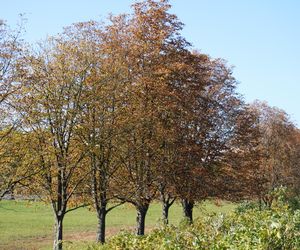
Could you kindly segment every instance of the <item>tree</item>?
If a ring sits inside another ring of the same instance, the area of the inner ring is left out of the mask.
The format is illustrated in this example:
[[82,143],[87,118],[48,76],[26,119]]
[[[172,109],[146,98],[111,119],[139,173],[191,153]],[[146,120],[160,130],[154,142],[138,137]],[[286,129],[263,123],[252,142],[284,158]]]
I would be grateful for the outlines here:
[[16,78],[17,60],[20,58],[22,50],[22,41],[20,37],[22,33],[23,29],[22,23],[16,31],[11,30],[9,26],[2,20],[0,20],[0,104],[2,104],[7,100],[8,96],[14,92],[16,88],[15,82]]
[[36,169],[39,174],[35,175],[31,180],[32,183],[31,188],[43,199],[51,203],[55,217],[55,234],[54,249],[62,249],[63,229],[63,221],[65,214],[73,210],[79,206],[81,200],[78,192],[80,188],[84,188],[84,182],[88,175],[84,166],[85,151],[78,146],[78,140],[75,132],[78,125],[80,114],[82,110],[82,104],[81,100],[84,81],[89,76],[91,66],[90,62],[86,60],[84,46],[85,45],[74,43],[66,32],[56,38],[52,38],[48,42],[41,46],[39,53],[32,53],[24,58],[23,65],[24,76],[22,78],[22,88],[16,100],[18,103],[18,110],[20,115],[23,119],[23,129],[29,133],[31,137],[31,148],[34,154],[36,160],[31,167]]
[[98,222],[98,229],[96,238],[97,242],[105,243],[105,235],[106,215],[114,208],[123,203],[116,203],[108,208],[110,200],[117,201],[113,191],[113,180],[119,165],[117,158],[120,145],[119,139],[122,135],[122,128],[120,128],[120,117],[124,118],[123,111],[127,99],[123,76],[129,70],[120,63],[120,57],[124,56],[124,51],[120,51],[116,43],[116,39],[120,39],[121,34],[109,26],[103,27],[100,23],[93,21],[94,22],[80,23],[76,24],[68,28],[68,34],[74,38],[78,44],[86,44],[85,48],[89,49],[87,56],[88,60],[91,64],[89,75],[85,80],[81,100],[82,98],[83,107],[79,117],[79,122],[77,132],[82,148],[87,154],[90,176],[90,187],[93,204],[97,214]]
[[28,179],[34,175],[35,173],[30,167],[33,161],[31,158],[32,156],[29,151],[27,147],[28,137],[20,131],[16,130],[8,133],[5,131],[0,131],[6,135],[0,141],[0,167],[1,171],[0,180],[0,200],[4,198],[5,195],[10,194],[12,197],[15,190],[18,186],[25,187]]
[[293,136],[289,139],[291,140],[289,144],[290,146],[291,144],[290,150],[291,148],[290,154],[290,158],[292,169],[291,174],[292,179],[293,177],[293,186],[292,188],[295,194],[299,196],[300,192],[300,170],[299,172],[300,165],[299,167],[300,159],[300,132],[298,128],[295,128],[292,133],[293,133]]
[[232,75],[232,70],[226,66],[223,60],[211,60],[208,56],[195,53],[190,61],[193,63],[194,76],[191,81],[180,86],[181,96],[183,96],[181,107],[183,111],[178,124],[178,139],[179,157],[174,180],[177,194],[181,198],[185,217],[192,223],[192,212],[195,202],[213,196],[216,191],[213,182],[214,178],[212,178],[220,167],[229,148],[229,142],[236,136],[237,132],[236,122],[243,104],[235,90],[236,82]]
[[[123,62],[128,67],[127,80],[127,88],[129,95],[125,114],[128,116],[123,131],[128,131],[121,140],[122,146],[120,159],[122,166],[119,170],[120,179],[118,181],[120,187],[119,198],[133,204],[137,210],[137,234],[144,234],[145,217],[151,202],[156,196],[157,190],[166,184],[164,174],[169,173],[168,168],[161,159],[166,156],[168,150],[163,149],[173,139],[166,137],[173,135],[175,131],[170,124],[179,97],[171,83],[169,75],[176,75],[188,81],[191,74],[183,72],[185,68],[189,70],[187,57],[191,54],[187,48],[190,44],[178,34],[183,27],[176,16],[168,13],[170,6],[167,1],[149,1],[133,4],[134,13],[129,19],[118,17],[113,25],[122,35],[125,29],[126,36],[118,43],[127,52]],[[123,31],[119,31],[118,27],[122,27]]]
[[236,136],[232,137],[232,140],[228,141],[228,150],[224,155],[224,159],[220,167],[214,176],[213,175],[215,190],[215,197],[232,201],[236,201],[248,199],[259,199],[264,192],[264,187],[266,180],[263,169],[262,161],[264,154],[264,152],[260,142],[262,134],[261,133],[259,123],[259,116],[256,110],[253,110],[252,106],[247,104],[242,107],[238,115],[235,123],[236,129]]
[[299,156],[298,151],[299,145],[298,136],[298,130],[294,124],[291,121],[288,115],[282,110],[275,107],[271,107],[265,103],[258,101],[252,104],[252,108],[257,112],[259,119],[259,127],[261,135],[260,140],[260,144],[264,154],[262,155],[261,162],[263,171],[263,175],[266,180],[266,182],[263,188],[264,192],[261,197],[268,206],[272,203],[273,197],[266,194],[278,187],[285,186],[295,190],[295,184],[298,182],[296,173],[298,172],[299,166],[298,162]]
[[0,201],[4,195],[11,191],[17,184],[23,180],[25,176],[19,175],[18,166],[14,164],[8,164],[7,160],[8,148],[14,148],[11,143],[17,142],[14,139],[19,136],[17,132],[11,137],[9,135],[15,128],[17,124],[16,118],[13,114],[13,110],[11,106],[10,99],[11,95],[13,95],[18,88],[18,84],[16,80],[19,73],[17,70],[18,66],[18,60],[22,54],[22,42],[21,37],[23,30],[23,26],[21,23],[17,30],[13,31],[3,20],[0,20],[0,153],[0,173]]
[[[178,195],[183,201],[185,214],[192,222],[192,209],[195,201],[206,198],[211,192],[208,186],[209,172],[219,165],[227,148],[227,143],[235,136],[236,130],[234,126],[242,103],[235,91],[235,81],[230,70],[222,60],[212,60],[206,55],[188,50],[190,45],[179,33],[183,25],[172,15],[167,12],[170,6],[166,1],[146,1],[133,5],[134,13],[130,19],[125,16],[117,17],[113,26],[120,34],[125,34],[118,43],[125,53],[124,62],[128,69],[127,78],[127,87],[130,97],[126,105],[127,118],[124,130],[129,131],[123,138],[122,143],[121,157],[122,167],[119,171],[120,180],[118,186],[122,188],[119,197],[125,201],[132,203],[137,209],[138,234],[144,234],[144,220],[150,203],[156,196],[158,189],[165,202],[165,215],[172,200],[168,200],[165,195],[169,196],[171,191],[176,190],[174,197]],[[165,194],[166,188],[170,193]]]

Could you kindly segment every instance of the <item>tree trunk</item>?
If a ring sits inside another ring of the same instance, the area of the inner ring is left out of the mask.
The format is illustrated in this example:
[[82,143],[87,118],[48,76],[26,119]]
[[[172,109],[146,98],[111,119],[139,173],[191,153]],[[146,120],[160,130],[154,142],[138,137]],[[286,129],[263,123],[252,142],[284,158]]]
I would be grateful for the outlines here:
[[149,206],[149,204],[144,205],[138,206],[136,207],[137,213],[137,217],[136,222],[137,220],[137,226],[136,231],[137,229],[137,235],[144,235],[145,229],[145,220],[146,214],[148,210]]
[[169,223],[168,219],[169,211],[170,206],[169,203],[165,202],[163,202],[162,215],[163,223],[167,225]]
[[183,199],[182,202],[183,209],[184,215],[184,216],[188,221],[191,225],[193,222],[193,212],[194,202],[187,199]]
[[55,236],[53,248],[55,250],[62,250],[63,231],[63,216],[58,216],[56,217],[55,226]]
[[163,197],[162,200],[162,219],[164,224],[167,225],[169,222],[168,218],[169,214],[169,209],[173,204],[175,202],[176,198],[171,198],[169,195],[167,198]]
[[106,220],[106,216],[107,212],[106,209],[106,205],[103,206],[102,205],[98,212],[97,210],[98,223],[98,227],[96,241],[99,243],[105,243],[105,238]]
[[259,211],[263,211],[262,210],[263,201],[261,197],[259,197]]
[[10,200],[15,200],[14,191],[14,190],[15,189],[13,185],[10,190]]

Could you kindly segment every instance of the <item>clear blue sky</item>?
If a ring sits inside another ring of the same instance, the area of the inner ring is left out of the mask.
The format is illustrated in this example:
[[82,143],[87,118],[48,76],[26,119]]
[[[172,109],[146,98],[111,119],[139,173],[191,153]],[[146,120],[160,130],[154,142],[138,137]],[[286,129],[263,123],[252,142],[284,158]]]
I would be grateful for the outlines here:
[[[169,0],[173,6],[171,11],[185,24],[183,35],[198,49],[214,57],[220,57],[226,59],[230,65],[235,66],[234,75],[239,82],[239,92],[243,94],[246,100],[250,102],[256,99],[267,101],[271,105],[281,108],[291,115],[292,120],[300,126],[300,0]],[[28,20],[26,27],[27,31],[26,40],[33,42],[44,38],[48,35],[53,35],[61,31],[63,27],[75,22],[93,19],[105,19],[109,13],[117,14],[130,11],[130,6],[133,0],[53,0],[49,1],[33,0],[10,0],[1,2],[0,18],[7,20],[11,27],[17,23],[19,13],[25,13]]]

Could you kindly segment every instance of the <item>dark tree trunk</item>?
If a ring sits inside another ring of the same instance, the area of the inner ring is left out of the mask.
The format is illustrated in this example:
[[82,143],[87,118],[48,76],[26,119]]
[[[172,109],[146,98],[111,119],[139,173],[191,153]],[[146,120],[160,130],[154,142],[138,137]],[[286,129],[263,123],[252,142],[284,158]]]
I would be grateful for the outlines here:
[[169,205],[166,201],[165,203],[164,201],[162,211],[162,216],[163,222],[164,224],[168,224],[169,223],[168,219],[169,211],[170,206]]
[[262,211],[263,201],[261,197],[259,197],[259,210]]
[[136,231],[137,235],[144,235],[145,231],[145,220],[146,214],[148,210],[149,206],[149,204],[145,204],[147,205],[141,205],[136,207],[137,213],[137,217],[136,222],[137,220],[137,226]]
[[96,241],[103,244],[104,242],[105,244],[105,239],[106,221],[106,215],[107,213],[106,208],[106,204],[102,204],[101,208],[97,211],[98,223],[98,227]]
[[[54,204],[53,207],[55,214],[55,236],[53,248],[55,250],[62,250],[63,246],[63,241],[62,243],[63,237],[63,221],[66,210],[67,202],[66,185],[66,181],[64,177],[65,175],[65,170],[64,172],[65,166],[59,162],[61,162],[62,161],[58,160],[58,165],[59,165],[58,169],[57,186],[57,199],[56,204],[57,208],[56,209]],[[53,200],[52,205],[54,202]]]
[[55,227],[55,236],[53,248],[55,250],[62,250],[63,231],[63,216],[56,216]]
[[162,219],[164,224],[167,225],[169,222],[168,218],[169,214],[169,209],[173,204],[175,202],[176,198],[173,197],[167,192],[166,187],[167,189],[167,185],[166,183],[162,183],[159,185],[160,199],[162,203]]
[[189,222],[191,225],[193,222],[193,212],[194,202],[187,199],[183,199],[182,202],[184,216]]
[[107,185],[107,179],[106,172],[103,170],[104,166],[100,164],[95,154],[92,154],[91,157],[92,163],[91,168],[92,166],[92,195],[94,199],[94,204],[97,214],[98,222],[98,226],[96,236],[96,242],[104,244],[105,242],[106,220],[106,216],[109,211],[107,209],[107,205],[108,201],[106,192],[108,188]]
[[15,189],[13,185],[10,190],[10,198],[11,200],[15,200],[14,191]]
[[163,223],[167,225],[169,222],[168,218],[169,214],[169,210],[170,208],[173,204],[175,200],[175,198],[171,199],[169,196],[167,199],[162,199],[162,217]]

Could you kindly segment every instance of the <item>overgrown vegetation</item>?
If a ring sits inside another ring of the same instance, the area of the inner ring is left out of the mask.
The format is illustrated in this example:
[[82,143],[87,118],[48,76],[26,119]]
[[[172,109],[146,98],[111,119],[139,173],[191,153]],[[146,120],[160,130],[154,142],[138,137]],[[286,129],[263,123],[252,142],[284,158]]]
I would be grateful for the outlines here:
[[179,226],[165,226],[159,229],[154,230],[146,236],[142,237],[138,237],[130,233],[125,232],[110,239],[108,243],[104,246],[91,245],[86,247],[86,249],[137,249],[141,250],[156,249],[172,250],[177,249],[202,249],[238,249],[242,250],[244,249],[295,250],[300,248],[300,211],[298,206],[296,210],[293,203],[288,202],[283,196],[279,195],[271,207],[260,207],[258,203],[248,202],[241,205],[232,213],[228,215],[220,214],[213,214],[203,217],[199,217],[192,226],[184,222]]

